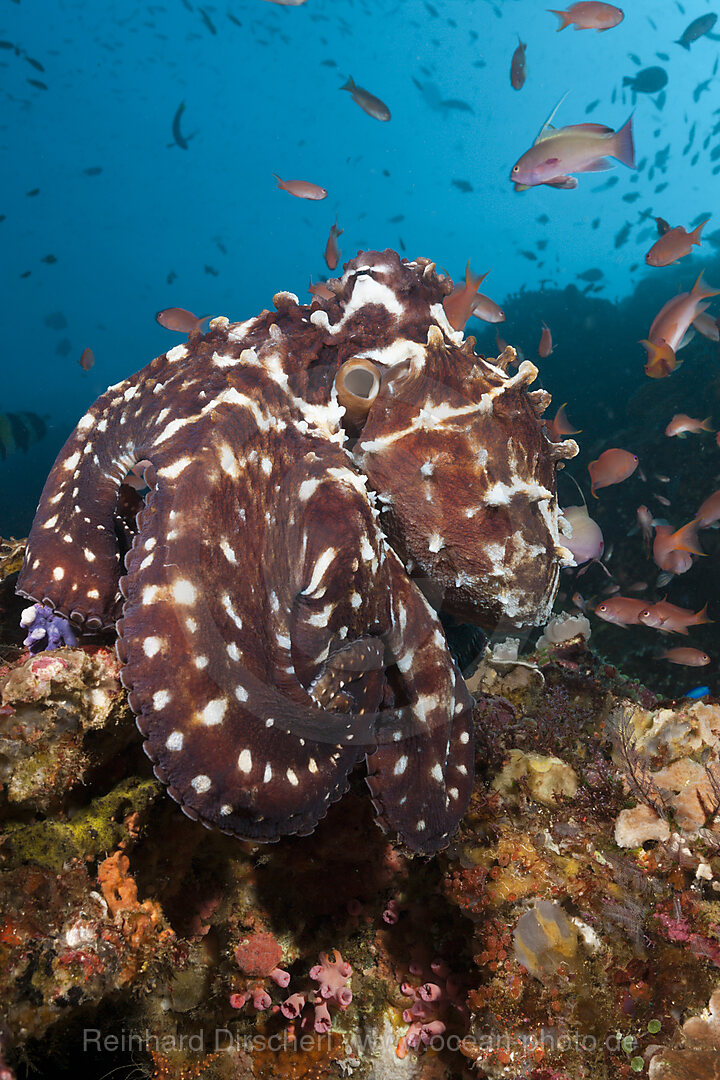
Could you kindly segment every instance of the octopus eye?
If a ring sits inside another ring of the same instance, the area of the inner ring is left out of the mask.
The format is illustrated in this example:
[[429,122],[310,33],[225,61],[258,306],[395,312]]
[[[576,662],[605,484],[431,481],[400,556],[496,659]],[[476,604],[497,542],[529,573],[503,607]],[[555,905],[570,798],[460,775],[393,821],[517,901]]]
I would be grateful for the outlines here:
[[339,369],[335,377],[335,386],[339,404],[346,408],[346,418],[353,423],[362,423],[379,391],[381,379],[381,372],[373,362],[366,358],[360,357],[347,360]]

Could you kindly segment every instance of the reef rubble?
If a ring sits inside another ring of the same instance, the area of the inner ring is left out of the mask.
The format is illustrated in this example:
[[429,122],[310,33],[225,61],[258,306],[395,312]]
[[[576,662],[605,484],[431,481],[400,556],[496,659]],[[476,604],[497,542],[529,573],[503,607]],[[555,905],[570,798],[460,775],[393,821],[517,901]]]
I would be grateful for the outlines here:
[[585,635],[544,634],[540,649],[519,658],[512,648],[487,650],[467,682],[475,701],[476,780],[468,811],[448,848],[431,858],[409,857],[375,826],[360,776],[312,834],[263,845],[208,831],[168,799],[144,755],[110,641],[33,655],[3,626],[0,630],[0,1074],[4,1080],[29,1076],[103,1075],[115,1069],[162,1080],[280,1078],[380,1080],[471,1077],[577,1080],[647,1076],[652,1080],[711,1080],[720,1070],[720,703],[661,700],[592,653]]

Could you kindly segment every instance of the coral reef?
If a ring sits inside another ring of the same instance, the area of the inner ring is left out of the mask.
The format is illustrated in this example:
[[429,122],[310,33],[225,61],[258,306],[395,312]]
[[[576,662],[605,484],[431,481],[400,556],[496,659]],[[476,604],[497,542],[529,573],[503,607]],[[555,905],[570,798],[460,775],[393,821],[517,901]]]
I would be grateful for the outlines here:
[[8,1077],[85,1075],[135,1069],[154,1080],[270,1080],[524,1078],[531,1080],[621,1080],[636,1075],[662,1080],[715,1078],[720,1054],[720,803],[716,786],[720,704],[661,701],[593,656],[581,633],[518,660],[513,646],[487,652],[474,673],[475,781],[469,807],[454,841],[432,859],[411,858],[374,827],[361,775],[353,773],[347,796],[331,808],[312,836],[286,838],[271,846],[243,842],[177,814],[138,745],[115,657],[104,647],[67,647],[35,657],[18,647],[0,672],[2,792],[0,858],[0,1066]]

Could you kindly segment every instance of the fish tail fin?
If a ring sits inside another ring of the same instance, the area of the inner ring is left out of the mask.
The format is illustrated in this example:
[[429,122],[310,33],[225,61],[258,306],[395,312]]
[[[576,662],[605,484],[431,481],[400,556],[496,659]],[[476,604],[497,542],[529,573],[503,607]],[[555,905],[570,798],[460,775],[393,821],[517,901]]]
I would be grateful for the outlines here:
[[613,136],[613,154],[617,159],[630,168],[635,168],[634,144],[633,140],[632,123],[633,115],[632,113],[626,122]]
[[696,518],[679,529],[672,535],[673,549],[683,551],[703,557],[706,553],[700,548],[697,536],[697,531],[700,519]]
[[703,608],[698,612],[694,614],[691,625],[698,625],[708,623],[713,623],[714,621],[707,616],[707,608],[708,606],[707,601]]
[[474,293],[478,290],[480,285],[491,271],[489,270],[483,274],[478,276],[473,274],[470,269],[470,260],[468,260],[466,267],[466,277],[465,275],[466,288]]
[[689,235],[690,243],[696,245],[700,245],[701,241],[701,233],[703,228],[711,218],[709,217],[701,222]]
[[711,425],[711,417],[706,417],[702,422],[700,426],[702,430],[710,432],[714,430]]
[[718,295],[720,295],[720,290],[717,290],[707,285],[702,281],[704,270],[702,270],[699,275],[691,290],[691,295],[696,301]]
[[690,51],[690,45],[682,40],[681,39],[674,42],[674,43],[679,45],[688,51]]
[[355,84],[352,76],[349,76],[346,82],[340,89],[345,90],[352,92],[355,88]]
[[279,188],[283,188],[284,186],[284,182],[277,174],[273,173],[272,174],[277,181],[277,187]]
[[556,32],[560,32],[573,22],[572,15],[567,12],[553,9],[546,9],[551,13],[557,15],[561,20],[561,25],[558,27]]

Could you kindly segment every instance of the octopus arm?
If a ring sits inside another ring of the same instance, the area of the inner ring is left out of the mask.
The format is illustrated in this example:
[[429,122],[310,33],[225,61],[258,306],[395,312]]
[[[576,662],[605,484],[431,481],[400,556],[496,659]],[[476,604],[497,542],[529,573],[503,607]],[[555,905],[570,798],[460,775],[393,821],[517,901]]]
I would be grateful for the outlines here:
[[474,775],[472,699],[458,670],[449,654],[439,620],[415,584],[409,579],[399,559],[390,551],[388,556],[392,593],[392,628],[386,638],[390,666],[387,674],[396,689],[397,710],[388,710],[379,729],[378,746],[368,757],[368,782],[381,826],[399,835],[412,852],[427,854],[446,846],[469,802]]

